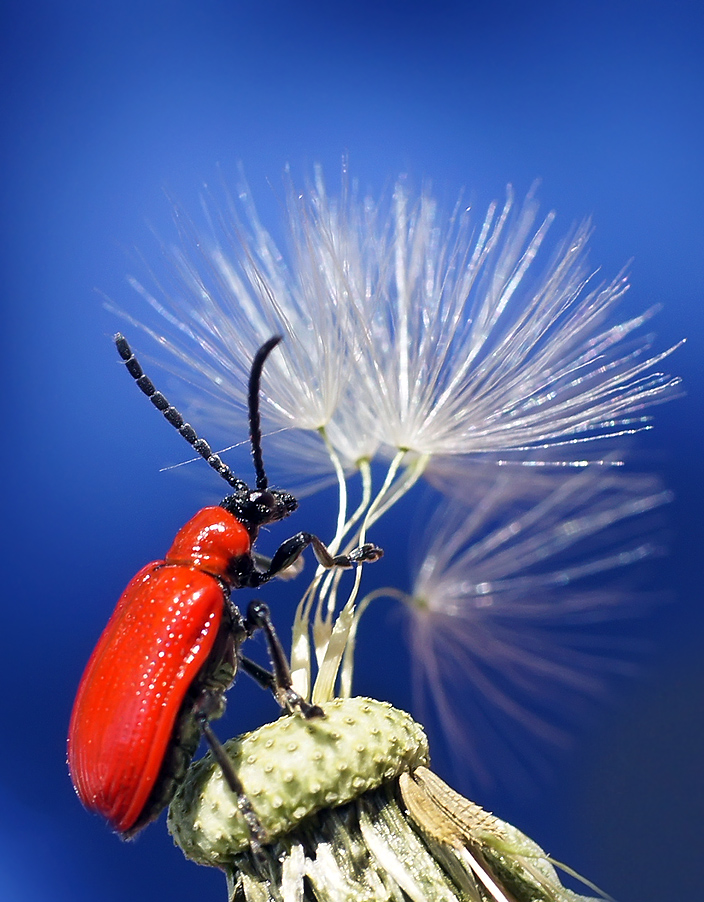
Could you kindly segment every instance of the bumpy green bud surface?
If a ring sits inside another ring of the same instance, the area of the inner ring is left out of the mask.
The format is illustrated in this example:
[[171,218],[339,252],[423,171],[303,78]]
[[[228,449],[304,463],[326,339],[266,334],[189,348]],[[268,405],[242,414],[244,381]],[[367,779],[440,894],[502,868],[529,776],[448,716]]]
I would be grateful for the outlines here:
[[[224,744],[253,809],[270,839],[283,835],[314,812],[344,804],[402,774],[428,763],[428,746],[424,730],[407,714],[386,703],[364,698],[335,699],[323,705],[326,717],[307,719],[291,714]],[[186,856],[200,863],[220,867],[249,846],[250,834],[236,801],[225,783],[220,769],[209,754],[191,767],[169,810],[168,828]]]

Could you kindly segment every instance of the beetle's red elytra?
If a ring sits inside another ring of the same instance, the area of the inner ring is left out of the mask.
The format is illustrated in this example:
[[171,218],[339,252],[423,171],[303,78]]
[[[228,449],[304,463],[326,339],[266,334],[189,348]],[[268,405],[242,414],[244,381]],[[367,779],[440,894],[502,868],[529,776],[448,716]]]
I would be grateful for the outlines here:
[[[249,553],[251,545],[246,528],[231,514],[216,506],[200,510],[179,532],[165,560],[149,564],[136,575],[125,590],[87,666],[74,706],[69,732],[69,766],[76,790],[86,807],[104,816],[118,833],[128,833],[140,827],[143,816],[151,817],[147,802],[161,772],[175,724],[188,693],[211,656],[223,620],[224,600],[222,581],[226,579],[230,561]],[[234,676],[234,653],[230,649],[230,670],[220,663],[229,678],[224,690]],[[225,648],[233,627],[228,623],[220,645]],[[192,757],[195,750],[185,749],[184,757]]]
[[[77,794],[86,808],[101,815],[122,837],[131,837],[155,818],[170,801],[204,734],[232,791],[236,793],[255,847],[267,839],[238,779],[209,723],[224,712],[224,696],[240,667],[273,692],[282,707],[308,717],[322,716],[322,710],[306,702],[292,689],[287,660],[273,628],[267,606],[259,601],[251,602],[244,618],[229,597],[232,589],[260,586],[293,564],[309,544],[324,567],[346,567],[380,558],[382,549],[367,543],[347,555],[332,556],[320,538],[302,531],[283,543],[270,560],[252,551],[260,526],[285,518],[297,508],[297,500],[285,490],[269,489],[262,459],[259,408],[259,391],[264,361],[281,339],[274,336],[254,356],[249,381],[249,421],[256,480],[254,491],[238,478],[146,377],[122,334],[114,339],[119,354],[138,385],[165,417],[233,490],[219,506],[202,508],[178,533],[164,560],[149,563],[129,582],[88,663],[78,689],[69,727],[68,765]],[[240,644],[259,628],[265,633],[274,669],[270,672],[241,655]]]

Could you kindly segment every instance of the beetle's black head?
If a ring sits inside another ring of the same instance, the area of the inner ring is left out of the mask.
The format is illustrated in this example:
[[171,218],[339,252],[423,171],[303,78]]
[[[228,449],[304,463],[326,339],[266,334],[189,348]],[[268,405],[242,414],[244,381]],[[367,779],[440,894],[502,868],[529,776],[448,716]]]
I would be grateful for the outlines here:
[[288,491],[273,489],[257,489],[238,492],[227,496],[220,505],[234,515],[253,534],[261,526],[281,520],[287,517],[297,509],[298,505],[297,499]]

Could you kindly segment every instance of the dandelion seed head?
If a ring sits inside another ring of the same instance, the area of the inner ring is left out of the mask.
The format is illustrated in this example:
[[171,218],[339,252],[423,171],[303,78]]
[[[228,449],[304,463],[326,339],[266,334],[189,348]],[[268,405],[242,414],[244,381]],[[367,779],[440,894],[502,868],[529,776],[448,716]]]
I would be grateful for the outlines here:
[[[615,312],[629,285],[624,272],[605,280],[588,261],[589,222],[553,242],[555,214],[541,214],[534,192],[517,202],[512,189],[480,215],[460,199],[448,215],[426,187],[415,193],[400,179],[389,194],[376,198],[345,177],[338,197],[330,194],[318,169],[301,192],[287,179],[284,199],[286,243],[277,242],[259,218],[243,178],[236,197],[204,202],[208,228],[203,235],[177,210],[182,245],[164,250],[171,267],[167,278],[132,283],[159,317],[146,331],[172,354],[174,372],[187,371],[200,399],[191,414],[239,437],[247,430],[246,372],[257,348],[274,333],[285,338],[268,360],[262,383],[262,416],[267,438],[267,467],[285,460],[288,483],[300,473],[314,480],[337,479],[340,507],[332,549],[350,548],[422,475],[447,495],[417,568],[407,612],[419,684],[424,684],[447,731],[463,733],[448,690],[458,673],[474,694],[473,716],[490,724],[502,718],[559,741],[565,736],[542,715],[551,697],[566,687],[583,698],[598,693],[608,661],[578,628],[607,622],[631,609],[631,595],[607,589],[600,576],[644,559],[658,549],[644,539],[608,545],[599,538],[637,515],[666,502],[667,494],[648,480],[616,479],[620,460],[610,454],[614,441],[651,427],[648,408],[677,394],[680,383],[659,368],[673,349],[655,350],[653,336],[645,332],[656,308],[619,322]],[[317,703],[350,691],[357,613],[354,606],[359,579],[345,605],[337,605],[337,581],[322,576],[304,595],[294,626],[292,666],[295,689]],[[358,470],[361,499],[356,510],[349,511],[346,477]],[[373,487],[372,462],[390,461],[383,485]]]
[[614,325],[615,308],[628,287],[625,275],[600,283],[586,261],[590,224],[580,226],[551,249],[548,240],[555,215],[541,216],[533,191],[519,204],[510,188],[503,204],[492,203],[483,219],[459,200],[449,216],[443,213],[427,188],[415,196],[400,179],[390,196],[374,199],[345,177],[339,198],[329,194],[320,169],[302,193],[287,179],[285,199],[287,246],[282,250],[261,222],[243,179],[236,199],[205,202],[209,234],[202,236],[179,210],[181,248],[164,250],[173,265],[167,282],[154,278],[153,290],[134,280],[133,285],[163,320],[150,334],[189,372],[203,400],[198,413],[239,435],[246,420],[246,368],[257,347],[274,333],[286,338],[266,366],[262,411],[282,453],[301,432],[315,437],[291,463],[310,472],[329,473],[331,449],[347,469],[378,456],[389,458],[400,449],[426,456],[479,454],[529,456],[531,451],[561,447],[571,453],[580,443],[632,433],[648,426],[644,409],[677,393],[678,381],[654,370],[672,350],[651,354],[652,336],[638,334],[655,310]]

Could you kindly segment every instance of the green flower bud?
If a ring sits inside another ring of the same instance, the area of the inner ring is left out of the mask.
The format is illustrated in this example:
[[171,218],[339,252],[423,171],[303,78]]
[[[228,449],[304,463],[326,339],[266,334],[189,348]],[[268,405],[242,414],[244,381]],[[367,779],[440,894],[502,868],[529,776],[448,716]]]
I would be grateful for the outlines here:
[[[410,716],[386,703],[364,698],[336,699],[324,704],[325,717],[308,719],[292,714],[226,743],[225,748],[256,815],[270,840],[288,833],[305,818],[322,809],[341,805],[429,761],[427,740],[424,731]],[[227,787],[221,770],[210,754],[194,764],[171,804],[167,827],[186,856],[202,864],[222,866],[250,846],[250,832],[238,806],[238,799]]]
[[365,698],[335,699],[324,704],[325,717],[307,719],[291,714],[224,745],[253,810],[266,835],[265,845],[255,843],[234,796],[211,754],[193,765],[171,805],[168,822],[170,831],[186,855],[197,862],[222,868],[227,878],[228,898],[256,902],[377,902],[403,898],[423,902],[598,902],[564,888],[547,854],[524,834],[457,794],[427,769],[428,747],[424,731],[409,715],[384,703]]

